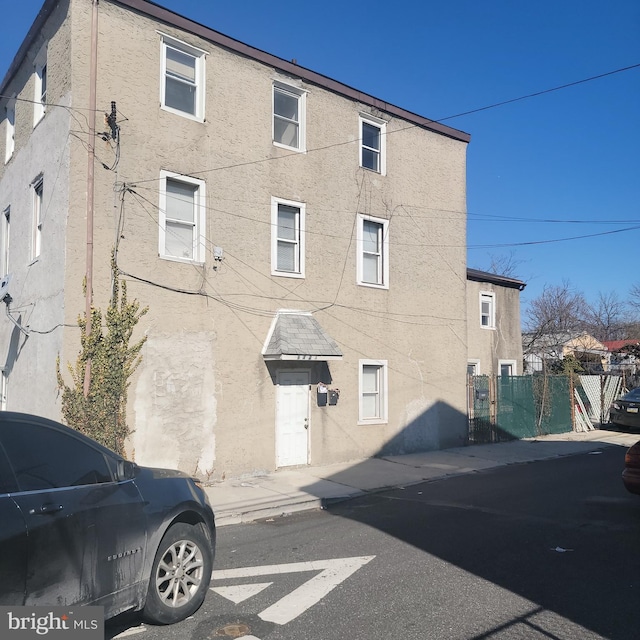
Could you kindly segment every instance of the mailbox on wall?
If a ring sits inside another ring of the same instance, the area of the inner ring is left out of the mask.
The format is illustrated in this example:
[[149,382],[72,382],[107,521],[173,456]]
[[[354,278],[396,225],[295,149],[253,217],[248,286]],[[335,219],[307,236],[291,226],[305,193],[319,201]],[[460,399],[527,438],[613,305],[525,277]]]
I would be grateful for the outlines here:
[[320,382],[317,386],[317,405],[320,407],[324,407],[328,405],[333,406],[337,405],[340,393],[339,389],[332,389],[328,388],[326,384]]
[[323,407],[327,405],[327,399],[328,393],[327,386],[321,383],[317,387],[317,404],[319,407]]

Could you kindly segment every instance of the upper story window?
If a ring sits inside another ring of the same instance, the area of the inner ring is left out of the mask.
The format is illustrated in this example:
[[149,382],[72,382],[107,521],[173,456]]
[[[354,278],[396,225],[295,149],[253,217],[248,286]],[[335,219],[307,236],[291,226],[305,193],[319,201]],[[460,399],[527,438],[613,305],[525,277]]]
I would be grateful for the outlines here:
[[301,151],[305,151],[305,127],[306,93],[299,89],[280,83],[274,83],[273,90],[273,138],[274,144]]
[[387,422],[388,417],[387,407],[388,403],[387,360],[359,360],[359,424],[377,424]]
[[480,312],[481,326],[485,328],[495,328],[495,294],[487,292],[480,292]]
[[5,163],[9,161],[13,154],[15,149],[15,98],[12,98],[8,103],[6,109],[6,129],[5,152]]
[[361,115],[359,119],[360,125],[360,166],[367,169],[377,172],[383,175],[386,173],[386,123],[381,120],[375,119],[369,116]]
[[201,121],[204,121],[205,79],[205,52],[167,36],[163,36],[162,43],[162,50],[161,105],[166,110]]
[[34,94],[34,128],[45,115],[47,99],[47,47],[45,44],[38,54],[34,62],[35,71]]
[[272,274],[291,277],[304,277],[305,255],[305,204],[276,198],[272,198],[272,235],[271,268]]
[[35,261],[40,256],[41,250],[42,233],[43,211],[43,177],[39,176],[32,184],[33,198],[32,227],[31,261]]
[[359,214],[358,218],[357,239],[358,254],[357,259],[357,283],[361,285],[388,288],[389,284],[389,257],[388,220]]
[[173,173],[162,171],[161,175],[159,213],[159,255],[164,258],[204,263],[205,249],[204,239],[205,217],[205,185],[203,181]]

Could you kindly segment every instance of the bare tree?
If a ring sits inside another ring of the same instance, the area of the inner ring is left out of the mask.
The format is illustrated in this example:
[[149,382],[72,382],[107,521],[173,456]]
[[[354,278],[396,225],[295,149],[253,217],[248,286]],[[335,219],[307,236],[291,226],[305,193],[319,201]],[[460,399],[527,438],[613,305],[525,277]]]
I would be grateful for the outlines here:
[[635,283],[631,288],[629,292],[629,304],[635,311],[640,313],[640,283]]
[[523,265],[524,261],[517,259],[513,251],[512,251],[507,255],[500,255],[492,254],[490,257],[490,263],[486,271],[494,274],[512,278],[518,278],[517,271]]
[[604,293],[600,292],[595,303],[585,306],[584,313],[585,329],[599,341],[606,341],[626,339],[628,335],[628,328],[631,322],[631,318],[629,312],[628,303],[621,301],[615,291]]
[[584,314],[587,304],[582,292],[576,291],[568,281],[563,281],[562,285],[545,285],[542,294],[529,303],[526,314],[527,324],[527,331],[534,333],[575,333],[585,329]]

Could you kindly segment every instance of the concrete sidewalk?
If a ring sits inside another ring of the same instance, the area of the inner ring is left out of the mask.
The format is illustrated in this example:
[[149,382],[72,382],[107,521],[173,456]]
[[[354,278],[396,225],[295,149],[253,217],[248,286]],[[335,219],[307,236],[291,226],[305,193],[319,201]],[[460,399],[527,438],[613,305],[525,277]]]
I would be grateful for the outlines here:
[[330,503],[389,488],[402,487],[445,477],[475,472],[495,467],[596,451],[608,446],[629,447],[640,438],[640,434],[601,430],[573,432],[494,444],[478,445],[406,455],[374,458],[333,465],[278,470],[270,474],[213,483],[205,488],[215,512],[217,526],[250,522],[262,518],[283,516],[294,512],[320,508]]

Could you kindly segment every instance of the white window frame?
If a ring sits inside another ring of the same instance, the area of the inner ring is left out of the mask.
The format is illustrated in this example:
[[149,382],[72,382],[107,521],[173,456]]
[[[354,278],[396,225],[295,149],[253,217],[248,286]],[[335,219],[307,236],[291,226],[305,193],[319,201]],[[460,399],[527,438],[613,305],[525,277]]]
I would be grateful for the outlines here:
[[0,240],[1,245],[0,248],[0,265],[1,277],[9,273],[9,252],[10,230],[10,206],[7,206],[3,212],[2,218],[0,222],[1,229],[0,230],[1,235]]
[[13,96],[8,102],[6,108],[6,125],[5,148],[5,165],[11,158],[15,150],[15,130],[16,100]]
[[[494,292],[485,291],[481,291],[479,295],[479,302],[480,324],[481,328],[486,329],[496,329],[496,296]],[[488,302],[490,306],[489,313],[485,314],[483,311],[483,303]],[[484,318],[487,318],[488,325],[484,322]]]
[[[161,50],[160,59],[161,63],[160,86],[160,105],[163,110],[200,122],[204,122],[205,116],[205,103],[206,93],[205,88],[206,82],[205,61],[207,52],[162,33],[158,32],[161,36]],[[176,50],[183,54],[193,57],[195,62],[195,78],[193,84],[195,88],[194,114],[166,104],[167,48]]]
[[[161,170],[160,175],[159,214],[159,240],[158,251],[161,258],[173,261],[202,264],[205,260],[205,237],[206,207],[206,187],[204,181],[172,172]],[[194,202],[194,215],[192,224],[179,220],[173,220],[167,216],[167,180],[184,183],[195,187]],[[173,256],[166,253],[167,221],[193,227],[192,238],[192,257]]]
[[[379,218],[365,214],[358,214],[357,229],[357,285],[383,289],[389,289],[389,219]],[[378,266],[378,282],[373,282],[365,281],[364,278],[364,232],[365,220],[381,226],[378,251],[377,253],[380,257],[380,262]]]
[[[272,92],[272,140],[274,145],[280,147],[301,152],[306,152],[306,91],[302,89],[274,80]],[[298,129],[298,146],[292,146],[276,141],[276,118],[284,119],[284,116],[278,116],[275,111],[275,100],[276,92],[284,93],[297,99],[298,103],[298,119],[297,123]]]
[[42,231],[44,207],[44,180],[42,174],[31,183],[32,197],[32,227],[31,250],[31,262],[35,262],[39,258],[42,247]]
[[[276,197],[271,197],[271,274],[275,276],[281,276],[295,278],[305,278],[305,234],[306,216],[305,211],[306,207],[305,203],[288,200]],[[293,241],[287,240],[296,246],[297,251],[296,260],[296,270],[289,271],[278,269],[278,243],[281,239],[278,236],[278,219],[279,205],[283,205],[299,209],[298,212],[297,236]]]
[[[388,422],[388,360],[383,360],[361,359],[359,362],[359,390],[358,394],[359,402],[359,413],[358,424],[362,425],[371,424],[384,424]],[[366,415],[365,408],[364,398],[366,394],[371,395],[371,392],[365,392],[364,387],[364,373],[365,367],[373,367],[377,368],[377,388],[375,393],[377,400],[378,415],[372,416]]]
[[469,358],[467,364],[467,371],[470,366],[474,366],[474,373],[472,374],[467,373],[467,375],[481,375],[480,363],[480,359]]
[[[381,175],[386,175],[386,129],[387,123],[383,120],[364,114],[359,114],[359,161],[360,167],[380,174]],[[364,139],[363,128],[365,124],[369,125],[380,130],[380,148],[368,147],[364,144]],[[378,153],[378,169],[365,166],[364,161],[364,153],[367,149]]]
[[34,128],[44,117],[46,111],[47,93],[48,89],[47,84],[47,45],[45,44],[40,50],[34,61],[34,117],[33,124]]
[[511,366],[511,376],[517,375],[517,370],[516,366],[517,364],[516,360],[500,359],[498,361],[498,368],[497,375],[502,377],[502,366]]

